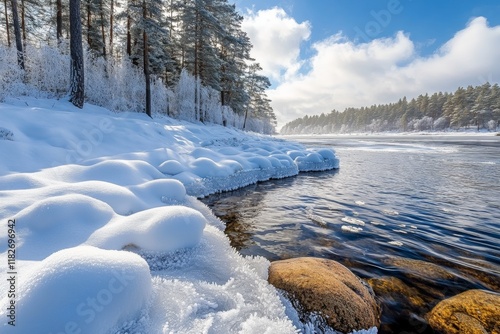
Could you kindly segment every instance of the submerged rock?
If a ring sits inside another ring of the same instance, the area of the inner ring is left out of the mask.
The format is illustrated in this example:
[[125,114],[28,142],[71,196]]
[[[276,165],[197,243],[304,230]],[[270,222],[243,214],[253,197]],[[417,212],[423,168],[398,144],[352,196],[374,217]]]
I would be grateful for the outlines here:
[[285,291],[301,315],[303,321],[308,319],[311,314],[319,314],[322,321],[334,329],[345,333],[380,326],[380,310],[375,300],[373,291],[348,269],[339,263],[332,260],[306,257],[272,262],[269,271],[269,282],[276,287]]
[[490,292],[483,290],[469,290],[453,297],[444,300],[437,304],[428,315],[428,319],[430,326],[435,330],[447,334],[463,333],[478,334],[487,333],[500,334],[500,294]]
[[417,309],[424,308],[427,304],[421,296],[418,290],[405,284],[405,283],[398,278],[394,277],[381,277],[379,278],[372,278],[367,281],[375,292],[378,297],[386,299],[388,303],[393,304],[407,305],[412,308]]
[[414,259],[398,257],[391,257],[384,260],[383,262],[388,265],[396,267],[403,271],[405,275],[411,278],[421,279],[425,279],[433,281],[438,280],[452,280],[456,278],[454,274],[436,264],[429,262]]

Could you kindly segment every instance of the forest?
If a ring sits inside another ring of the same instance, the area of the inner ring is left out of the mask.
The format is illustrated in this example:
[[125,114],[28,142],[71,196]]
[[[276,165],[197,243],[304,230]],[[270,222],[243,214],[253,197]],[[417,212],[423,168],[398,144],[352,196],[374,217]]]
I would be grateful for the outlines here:
[[288,123],[281,129],[280,134],[312,134],[370,132],[378,132],[391,131],[396,132],[419,131],[442,131],[449,130],[470,129],[496,131],[500,125],[500,88],[498,84],[486,83],[477,87],[458,88],[454,93],[438,92],[431,95],[427,94],[419,96],[408,101],[405,97],[394,103],[358,108],[348,108],[341,112],[333,110],[328,114],[305,116]]
[[[77,106],[87,102],[116,111],[132,111],[163,114],[176,118],[190,121],[228,125],[249,131],[275,133],[276,118],[265,91],[270,85],[268,78],[259,74],[261,67],[250,55],[252,46],[247,34],[240,28],[243,18],[234,5],[225,0],[49,0],[3,0],[0,6],[0,101],[6,98],[27,95],[43,98],[69,98]],[[80,98],[73,98],[78,91]]]

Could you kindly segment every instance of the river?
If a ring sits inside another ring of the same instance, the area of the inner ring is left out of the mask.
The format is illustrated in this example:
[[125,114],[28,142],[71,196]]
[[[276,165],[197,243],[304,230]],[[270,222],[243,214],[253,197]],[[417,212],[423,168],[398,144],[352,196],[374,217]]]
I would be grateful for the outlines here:
[[500,292],[500,137],[489,135],[387,135],[383,136],[302,136],[285,138],[300,142],[309,147],[333,147],[340,159],[340,170],[301,174],[297,177],[260,183],[236,191],[210,196],[203,201],[227,224],[226,232],[235,248],[244,255],[260,255],[272,260],[304,256],[314,256],[331,259],[341,262],[362,278],[370,281],[382,305],[382,324],[379,333],[433,333],[425,321],[425,315],[438,301],[469,289],[477,288]]

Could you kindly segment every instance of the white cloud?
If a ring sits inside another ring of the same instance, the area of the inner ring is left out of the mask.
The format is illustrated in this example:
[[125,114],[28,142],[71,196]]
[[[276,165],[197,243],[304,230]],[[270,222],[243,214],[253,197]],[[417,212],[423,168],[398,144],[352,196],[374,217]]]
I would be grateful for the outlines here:
[[263,68],[263,74],[276,81],[280,81],[293,76],[301,66],[301,61],[299,60],[300,48],[301,43],[309,38],[311,30],[310,24],[307,22],[298,23],[294,19],[287,15],[283,9],[275,7],[271,9],[257,11],[248,11],[244,18],[242,28],[249,36],[254,46],[250,55],[257,60]]
[[[333,109],[342,111],[347,107],[358,107],[393,102],[404,96],[413,97],[423,93],[432,93],[438,91],[455,91],[459,86],[478,85],[488,80],[492,82],[500,82],[500,68],[497,63],[500,58],[500,26],[489,27],[486,18],[479,17],[471,20],[464,29],[458,32],[432,55],[425,57],[417,55],[417,48],[409,35],[401,32],[390,38],[380,38],[367,43],[355,43],[346,39],[341,33],[313,44],[314,56],[306,60],[298,60],[298,51],[304,38],[299,38],[292,33],[282,35],[284,39],[290,37],[290,41],[281,40],[279,45],[267,38],[264,48],[261,44],[261,38],[256,40],[250,35],[252,41],[259,52],[255,54],[257,60],[272,73],[289,68],[293,68],[292,75],[283,78],[276,87],[268,91],[274,109],[278,117],[279,127],[298,117],[329,112]],[[280,22],[294,19],[285,16],[283,11],[276,8],[264,16],[257,15],[277,22],[267,22],[267,26],[280,26],[283,30],[288,29]],[[297,66],[306,62],[310,69],[306,74],[297,70]]]

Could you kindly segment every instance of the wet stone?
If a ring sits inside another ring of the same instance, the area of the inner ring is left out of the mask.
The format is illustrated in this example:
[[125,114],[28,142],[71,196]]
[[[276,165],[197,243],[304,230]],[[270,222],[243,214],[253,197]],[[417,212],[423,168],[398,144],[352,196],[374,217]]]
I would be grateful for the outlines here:
[[269,282],[276,287],[284,291],[299,311],[303,321],[310,319],[310,314],[318,314],[324,323],[336,330],[346,333],[358,330],[371,328],[380,324],[380,310],[375,300],[373,291],[347,268],[336,261],[324,259],[306,257],[272,262],[269,271]]

